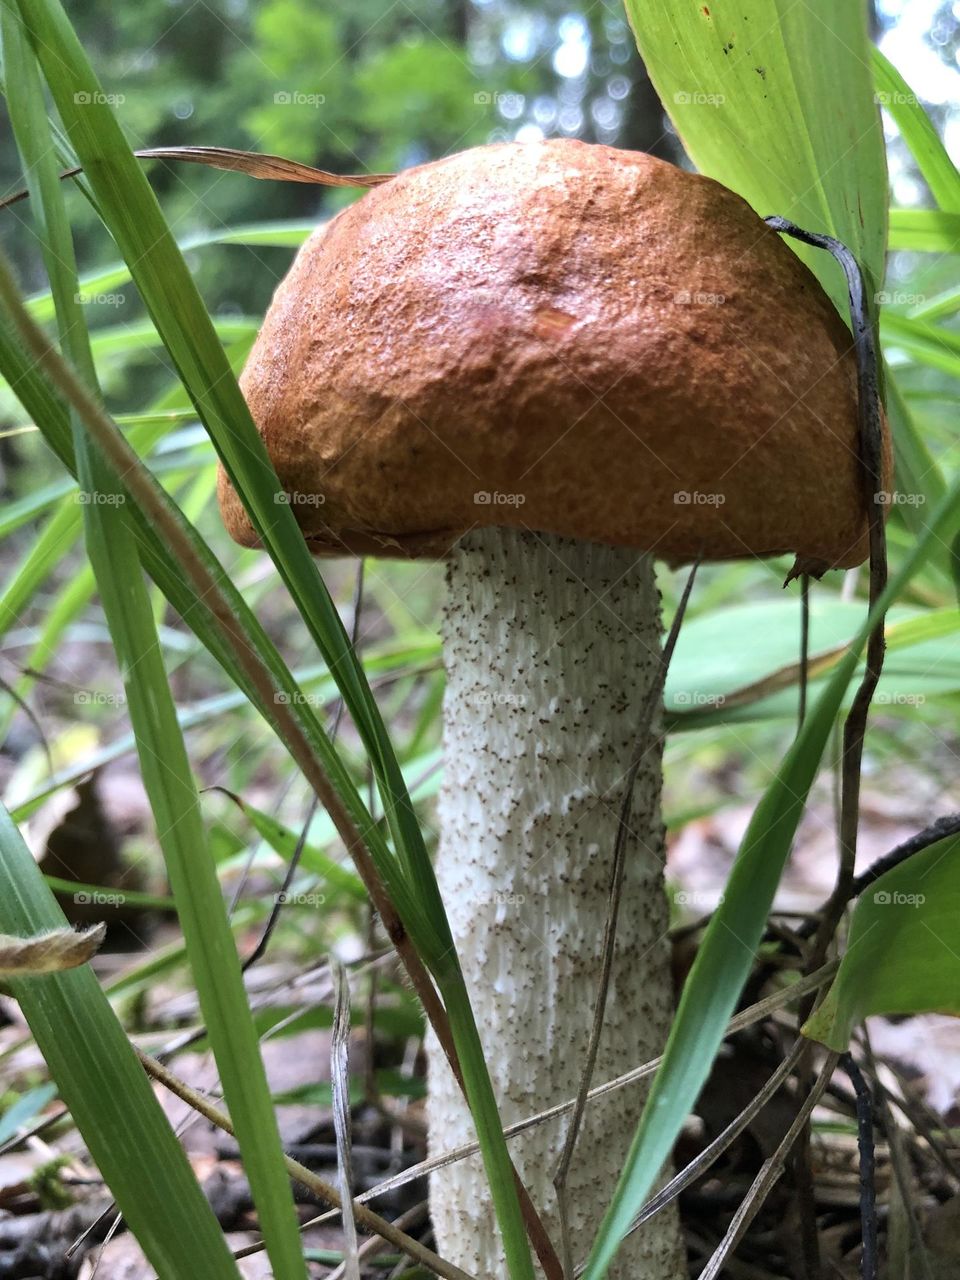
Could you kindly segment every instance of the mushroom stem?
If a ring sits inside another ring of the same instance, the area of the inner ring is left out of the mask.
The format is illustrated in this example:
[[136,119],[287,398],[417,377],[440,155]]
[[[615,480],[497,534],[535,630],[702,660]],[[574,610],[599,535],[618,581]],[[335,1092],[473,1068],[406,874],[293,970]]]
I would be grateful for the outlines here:
[[[447,688],[444,710],[445,781],[440,803],[441,839],[436,869],[505,1125],[575,1096],[586,1057],[598,983],[621,795],[645,701],[658,675],[661,622],[652,558],[631,550],[502,528],[487,528],[462,538],[450,557],[444,635]],[[594,1082],[611,1078],[655,1056],[663,1049],[673,1005],[664,884],[664,834],[660,815],[661,757],[656,724],[636,784],[615,956]],[[588,1105],[567,1183],[568,1231],[579,1261],[596,1232],[625,1160],[645,1094],[634,1087]],[[479,1277],[507,1277],[481,1162],[476,1156],[438,1171],[432,1176],[431,1199],[439,1251]],[[569,1117],[529,1130],[510,1144],[519,1171],[558,1249],[562,1240],[553,1180]],[[627,1240],[609,1274],[612,1280],[676,1280],[684,1273],[677,1220],[672,1206]],[[441,1054],[431,1046],[429,1103],[431,1147],[438,1152],[474,1138],[470,1116]]]

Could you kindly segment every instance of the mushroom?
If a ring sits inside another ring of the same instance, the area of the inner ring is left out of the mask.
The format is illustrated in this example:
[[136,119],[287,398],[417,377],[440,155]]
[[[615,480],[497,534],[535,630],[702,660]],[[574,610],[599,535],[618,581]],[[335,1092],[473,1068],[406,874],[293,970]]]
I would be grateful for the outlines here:
[[[309,543],[318,554],[446,558],[444,753],[437,872],[505,1126],[570,1100],[578,1089],[593,1016],[620,800],[642,709],[660,666],[661,615],[653,557],[673,562],[794,555],[815,569],[859,564],[867,555],[867,526],[858,461],[855,365],[849,333],[814,276],[744,201],[721,185],[645,155],[569,140],[489,145],[407,171],[373,190],[310,237],[279,287],[241,379],[246,398]],[[615,957],[594,1082],[607,1081],[654,1057],[663,1047],[673,1007],[662,821],[660,724],[653,724],[636,781]],[[568,1182],[568,1237],[585,1252],[621,1172],[645,1094],[632,1085],[588,1106]],[[439,1170],[431,1180],[432,1211],[440,1252],[480,1277],[506,1274],[480,1159],[475,1156]],[[672,1208],[627,1239],[610,1274],[623,1280],[671,1280],[686,1272]],[[555,1240],[560,1240],[553,1176],[568,1119],[565,1113],[510,1143],[517,1167]],[[430,1055],[430,1145],[436,1153],[472,1139],[472,1120],[441,1053]],[[238,497],[221,476],[221,509],[233,538],[252,546],[256,537]]]

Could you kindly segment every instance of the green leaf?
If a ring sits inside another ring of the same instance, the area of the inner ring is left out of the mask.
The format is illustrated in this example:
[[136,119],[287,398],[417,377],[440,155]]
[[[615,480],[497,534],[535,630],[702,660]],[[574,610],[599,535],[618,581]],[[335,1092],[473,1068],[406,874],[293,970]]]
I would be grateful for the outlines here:
[[21,1130],[30,1126],[41,1113],[57,1095],[56,1085],[46,1084],[34,1088],[17,1098],[15,1102],[6,1109],[0,1117],[0,1144],[5,1144]]
[[[178,242],[179,249],[183,253],[214,245],[233,245],[294,248],[299,247],[319,223],[306,223],[302,221],[289,221],[219,229],[197,233]],[[79,289],[82,298],[92,299],[99,295],[110,293],[132,280],[131,269],[124,261],[80,276]],[[48,291],[41,291],[29,299],[28,305],[34,318],[41,322],[50,321],[55,315],[52,294]]]
[[[803,228],[836,236],[853,251],[868,277],[868,292],[874,293],[884,273],[887,184],[883,137],[870,66],[865,5],[831,0],[715,0],[679,5],[668,0],[626,0],[627,11],[649,74],[697,169],[741,194],[761,216],[777,214],[791,219]],[[816,273],[846,318],[849,309],[841,273],[832,258],[790,243]]]
[[888,345],[898,347],[907,351],[919,361],[960,379],[960,333],[940,325],[933,324],[886,309],[883,315],[882,332]]
[[[335,862],[314,845],[304,843],[301,857],[302,865],[323,878],[332,889],[342,891],[357,901],[367,902],[367,894],[362,882],[356,874]],[[296,850],[300,837],[274,817],[265,813],[229,791],[224,792],[248,818],[258,833],[276,853],[289,863]]]
[[[885,379],[887,413],[893,436],[896,490],[903,494],[918,495],[923,499],[901,505],[897,508],[911,534],[916,537],[923,531],[924,509],[932,510],[942,498],[946,485],[943,473],[917,426],[895,376],[887,369]],[[889,323],[889,310],[884,310],[884,316]],[[938,558],[935,563],[942,568],[942,559]]]
[[[664,689],[669,731],[738,723],[770,713],[771,699],[782,690],[793,690],[793,697],[774,702],[776,713],[796,715],[796,688],[800,677],[799,652],[801,616],[800,601],[794,598],[715,608],[684,623]],[[889,706],[915,707],[917,695],[960,689],[960,655],[955,638],[960,626],[960,615],[954,607],[921,611],[900,607],[889,610],[886,625],[887,661],[877,692],[877,701]],[[813,591],[810,603],[809,673],[811,694],[823,688],[824,678],[838,666],[862,619],[862,605]]]
[[957,938],[957,921],[960,917],[960,837],[951,837],[935,843],[877,879],[862,894],[853,912],[847,944],[837,975],[824,1000],[803,1028],[803,1034],[841,1052],[846,1050],[854,1027],[870,1014],[901,1015],[929,1012],[960,1015],[960,945]]
[[890,213],[889,232],[889,249],[902,250],[943,254],[960,252],[960,213],[951,211],[916,209],[892,209]]

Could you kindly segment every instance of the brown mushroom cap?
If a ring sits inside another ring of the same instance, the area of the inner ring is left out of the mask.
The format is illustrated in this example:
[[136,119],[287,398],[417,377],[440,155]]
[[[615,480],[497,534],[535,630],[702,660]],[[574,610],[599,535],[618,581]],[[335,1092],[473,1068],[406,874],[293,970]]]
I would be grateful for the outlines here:
[[[240,383],[306,537],[316,552],[438,557],[473,526],[499,524],[636,547],[676,561],[794,553],[824,567],[856,565],[867,555],[866,520],[857,460],[856,372],[850,334],[814,276],[744,201],[722,185],[642,154],[568,140],[485,146],[405,172],[369,193],[309,237],[277,291]],[[221,474],[220,506],[232,537],[252,545],[256,536],[234,491]]]

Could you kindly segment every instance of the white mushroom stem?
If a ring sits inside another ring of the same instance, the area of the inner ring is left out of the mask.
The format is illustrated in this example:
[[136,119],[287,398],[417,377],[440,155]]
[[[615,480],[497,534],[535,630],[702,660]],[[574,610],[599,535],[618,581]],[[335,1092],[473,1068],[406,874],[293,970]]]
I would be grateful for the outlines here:
[[[443,637],[448,682],[444,710],[445,779],[440,804],[441,833],[437,872],[505,1125],[576,1096],[585,1060],[597,988],[620,799],[645,700],[658,672],[661,630],[659,600],[651,559],[629,550],[504,529],[487,529],[464,537],[451,556]],[[663,1048],[673,1004],[664,884],[664,836],[660,813],[661,761],[655,726],[636,784],[615,958],[594,1083],[604,1082],[655,1056]],[[645,1094],[639,1085],[588,1104],[568,1181],[569,1227],[577,1262],[589,1248],[623,1166]],[[481,1161],[478,1156],[436,1172],[430,1184],[439,1252],[484,1280],[507,1277]],[[509,1144],[516,1165],[559,1251],[561,1238],[553,1178],[568,1122],[567,1118],[528,1131]],[[684,1273],[676,1218],[671,1209],[628,1239],[608,1275],[614,1280],[676,1280]],[[429,1112],[431,1149],[437,1153],[475,1138],[470,1115],[435,1043],[430,1056]]]

